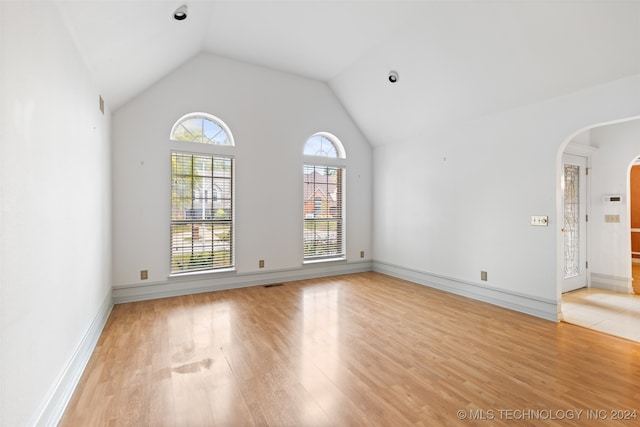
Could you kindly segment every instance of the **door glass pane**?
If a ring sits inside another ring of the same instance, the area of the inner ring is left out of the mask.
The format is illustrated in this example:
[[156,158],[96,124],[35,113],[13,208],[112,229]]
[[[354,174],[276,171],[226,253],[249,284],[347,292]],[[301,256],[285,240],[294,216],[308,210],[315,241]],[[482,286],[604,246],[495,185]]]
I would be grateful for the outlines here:
[[564,278],[567,279],[573,277],[578,276],[580,271],[579,234],[580,229],[579,224],[580,219],[579,180],[580,167],[576,165],[564,164],[564,171],[564,234]]

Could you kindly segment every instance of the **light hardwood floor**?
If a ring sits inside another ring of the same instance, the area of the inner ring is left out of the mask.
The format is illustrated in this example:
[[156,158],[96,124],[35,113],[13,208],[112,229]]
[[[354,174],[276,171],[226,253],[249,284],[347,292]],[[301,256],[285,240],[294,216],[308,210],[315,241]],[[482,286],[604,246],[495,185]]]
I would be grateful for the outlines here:
[[457,425],[462,426],[617,425],[638,425],[638,419],[615,421],[612,416],[634,416],[640,405],[640,344],[564,323],[554,323],[375,273],[360,274],[288,283],[275,287],[257,287],[116,305],[63,419],[61,426],[346,426]]

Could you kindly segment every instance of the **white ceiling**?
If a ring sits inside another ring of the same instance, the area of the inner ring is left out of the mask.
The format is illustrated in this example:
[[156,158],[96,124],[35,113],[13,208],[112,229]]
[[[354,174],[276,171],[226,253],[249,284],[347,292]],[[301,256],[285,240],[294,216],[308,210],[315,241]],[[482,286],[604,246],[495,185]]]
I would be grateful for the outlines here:
[[[86,1],[57,1],[59,9],[80,52],[111,108],[116,109],[198,53],[209,52],[327,82],[374,146],[401,141],[413,135],[455,122],[474,118],[570,92],[640,72],[640,2],[592,1],[472,1],[295,1],[186,1],[189,9],[188,19],[179,22],[172,19],[173,11],[185,1],[143,1],[90,0]],[[400,80],[392,86],[386,79],[391,69],[399,71]]]

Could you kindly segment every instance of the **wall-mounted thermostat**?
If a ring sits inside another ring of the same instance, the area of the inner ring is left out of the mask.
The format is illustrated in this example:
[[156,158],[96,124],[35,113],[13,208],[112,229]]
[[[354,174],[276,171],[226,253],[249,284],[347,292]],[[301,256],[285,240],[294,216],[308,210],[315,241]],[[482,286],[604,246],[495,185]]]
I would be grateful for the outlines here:
[[622,196],[620,195],[606,195],[604,196],[603,197],[603,203],[618,203],[622,202]]

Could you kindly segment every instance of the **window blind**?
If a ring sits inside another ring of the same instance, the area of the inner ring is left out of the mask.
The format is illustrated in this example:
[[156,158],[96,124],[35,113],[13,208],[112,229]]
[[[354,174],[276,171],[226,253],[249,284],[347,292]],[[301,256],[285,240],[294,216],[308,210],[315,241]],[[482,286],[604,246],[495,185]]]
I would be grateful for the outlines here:
[[304,171],[304,260],[310,260],[340,257],[344,256],[343,227],[343,181],[344,169],[338,167],[304,164]]
[[173,152],[171,156],[171,273],[209,270],[232,267],[234,263],[233,254],[233,171],[234,163],[233,158]]

